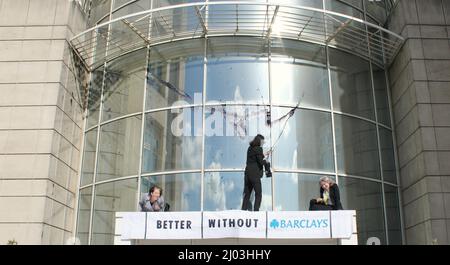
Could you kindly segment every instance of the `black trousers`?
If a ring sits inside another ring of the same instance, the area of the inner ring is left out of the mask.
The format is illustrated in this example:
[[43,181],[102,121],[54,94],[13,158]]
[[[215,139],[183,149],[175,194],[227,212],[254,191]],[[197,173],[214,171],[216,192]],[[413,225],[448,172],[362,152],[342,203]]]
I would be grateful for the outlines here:
[[326,205],[322,203],[317,203],[315,199],[311,199],[313,200],[310,200],[310,204],[309,209],[310,211],[321,210],[325,211],[326,210],[334,210],[332,206],[330,205]]
[[244,185],[244,196],[242,204],[242,210],[252,210],[251,208],[250,197],[253,189],[254,191],[255,189],[255,199],[253,211],[259,211],[260,205],[261,205],[262,195],[261,178],[256,176],[257,177],[251,177],[246,174],[245,176]]

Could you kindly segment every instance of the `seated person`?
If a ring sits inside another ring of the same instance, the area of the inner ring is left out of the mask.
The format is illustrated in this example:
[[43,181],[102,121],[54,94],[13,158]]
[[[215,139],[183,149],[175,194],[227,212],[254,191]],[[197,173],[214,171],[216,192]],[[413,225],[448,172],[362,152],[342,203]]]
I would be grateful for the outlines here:
[[320,198],[314,199],[311,200],[309,210],[344,210],[340,201],[340,195],[338,186],[331,178],[327,177],[321,177],[320,180]]
[[146,212],[161,212],[165,210],[165,204],[164,199],[162,195],[162,188],[159,187],[155,185],[149,189],[149,193],[144,195],[141,199],[139,203],[140,207],[141,207],[141,211]]

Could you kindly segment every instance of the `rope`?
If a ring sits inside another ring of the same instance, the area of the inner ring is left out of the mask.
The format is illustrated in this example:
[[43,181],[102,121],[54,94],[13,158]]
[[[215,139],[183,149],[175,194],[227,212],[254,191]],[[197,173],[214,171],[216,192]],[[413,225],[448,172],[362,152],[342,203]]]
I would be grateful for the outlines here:
[[291,117],[292,117],[302,101],[304,96],[304,91],[300,99],[295,107],[293,108],[287,113],[278,119],[271,123],[273,124],[274,122],[278,122],[286,118],[287,116],[287,118],[280,133],[279,134],[273,145],[272,145],[267,153],[268,156],[272,154],[274,150],[285,130],[288,122]]

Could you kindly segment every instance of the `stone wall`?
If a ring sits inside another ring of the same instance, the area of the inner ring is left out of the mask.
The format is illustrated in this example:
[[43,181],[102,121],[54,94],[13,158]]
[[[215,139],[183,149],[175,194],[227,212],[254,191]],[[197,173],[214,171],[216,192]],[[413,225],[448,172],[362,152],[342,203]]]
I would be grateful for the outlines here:
[[79,180],[78,175],[83,122],[82,117],[81,97],[74,78],[68,41],[75,34],[85,29],[84,16],[74,1],[64,0],[0,0],[0,199],[0,244],[7,244],[10,239],[20,244],[63,244],[71,237],[74,228],[75,198]]
[[408,244],[450,244],[450,0],[400,0],[392,14],[389,23],[389,29],[400,34],[406,39],[404,45],[389,70],[391,91],[395,125],[400,172],[406,242]]

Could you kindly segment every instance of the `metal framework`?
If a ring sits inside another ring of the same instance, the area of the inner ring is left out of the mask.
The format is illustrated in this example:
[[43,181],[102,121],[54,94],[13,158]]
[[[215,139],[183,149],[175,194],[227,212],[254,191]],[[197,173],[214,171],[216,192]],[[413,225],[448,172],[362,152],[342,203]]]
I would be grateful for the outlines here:
[[[213,36],[251,36],[268,39],[283,38],[312,42],[345,50],[369,59],[374,63],[381,65],[389,65],[403,42],[403,38],[378,26],[356,18],[321,9],[300,6],[247,2],[212,2],[184,4],[149,10],[121,17],[89,29],[73,38],[71,44],[74,50],[90,71],[115,58],[135,50],[173,41],[188,39],[205,38],[204,54],[206,55],[207,38]],[[328,50],[326,46],[327,75],[330,95],[330,109],[323,109],[315,107],[299,107],[303,109],[322,111],[331,114],[332,125],[334,172],[297,169],[286,170],[274,168],[274,172],[328,175],[334,175],[338,182],[340,176],[380,183],[382,187],[383,207],[386,212],[384,184],[399,188],[398,165],[396,161],[397,184],[384,181],[381,161],[379,128],[393,129],[379,121],[375,110],[375,121],[364,117],[334,110]],[[381,178],[377,179],[339,173],[337,163],[334,114],[352,117],[377,125],[378,154]],[[202,162],[201,169],[189,170],[180,170],[146,173],[142,173],[142,154],[144,131],[145,114],[159,111],[193,106],[202,108],[202,120],[205,120],[205,107],[215,105],[206,103],[206,93],[207,59],[204,55],[203,94],[202,104],[160,108],[129,114],[103,122],[101,111],[98,124],[86,130],[85,132],[98,128],[94,171],[97,172],[98,154],[100,139],[100,126],[129,117],[142,116],[138,175],[126,176],[97,182],[95,173],[92,183],[80,187],[80,189],[91,189],[90,211],[88,232],[90,244],[93,231],[93,222],[95,191],[97,185],[124,180],[138,178],[138,195],[140,191],[141,178],[160,175],[189,173],[224,172],[243,172],[243,168],[206,169],[204,164],[205,152],[204,122],[202,122]],[[289,104],[275,104],[269,99],[268,107],[295,107]],[[203,209],[203,177],[202,175],[201,209]],[[371,75],[372,95],[375,101],[373,77]],[[272,205],[274,205],[274,184],[272,180]],[[385,225],[384,230],[388,230],[386,216],[384,216]],[[236,103],[236,105],[253,105],[250,103]],[[103,100],[100,100],[100,110],[103,110]],[[104,77],[100,95],[103,95]],[[390,105],[390,115],[392,124],[392,110]],[[145,107],[145,96],[142,103]],[[389,243],[389,238],[387,234],[386,238]]]
[[[402,37],[379,26],[357,18],[326,10],[302,6],[238,1],[218,2],[204,2],[175,5],[148,10],[116,18],[87,30],[74,37],[71,41],[71,46],[90,71],[108,61],[128,52],[141,48],[179,40],[219,36],[251,36],[265,38],[275,38],[299,40],[317,43],[342,49],[369,59],[380,65],[389,65],[404,41]],[[109,40],[107,53],[105,40]]]

